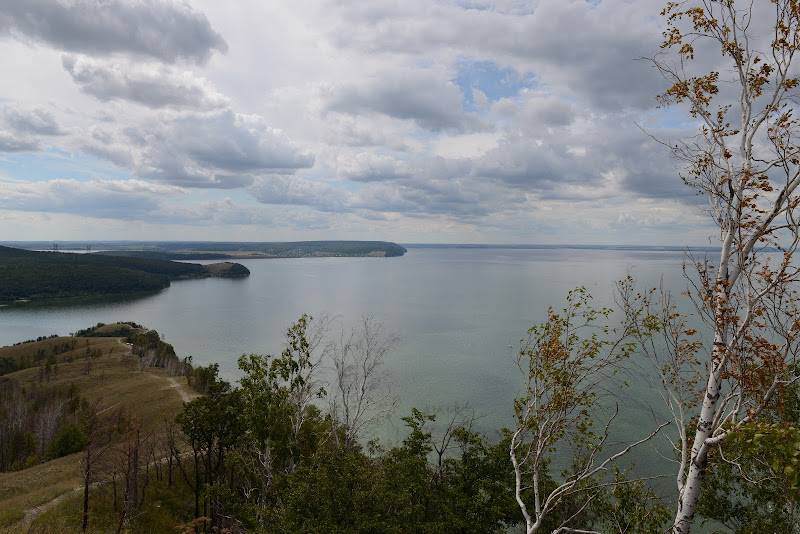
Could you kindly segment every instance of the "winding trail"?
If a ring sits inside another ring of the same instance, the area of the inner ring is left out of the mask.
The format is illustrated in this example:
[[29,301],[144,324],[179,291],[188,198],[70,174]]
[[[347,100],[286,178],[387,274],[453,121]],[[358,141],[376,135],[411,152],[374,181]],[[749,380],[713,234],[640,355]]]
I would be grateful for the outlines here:
[[[21,532],[27,532],[30,528],[33,522],[38,516],[54,507],[62,501],[83,490],[83,486],[77,486],[72,491],[68,491],[49,501],[33,508],[26,510],[24,517],[18,525]],[[199,394],[190,394],[176,381],[174,377],[162,377],[148,372],[148,375],[158,378],[165,378],[170,384],[167,389],[174,389],[185,403],[191,402],[192,399],[198,397]],[[116,340],[121,344],[128,347],[127,355],[130,355],[132,347],[123,341],[121,337]],[[96,487],[105,483],[105,481],[99,481],[92,484],[92,488]],[[156,460],[163,461],[166,459]]]
[[68,491],[51,500],[36,507],[26,510],[24,517],[19,525],[20,532],[28,532],[34,520],[41,514],[51,509],[64,500],[76,493],[82,491],[82,486],[77,486],[72,491]]

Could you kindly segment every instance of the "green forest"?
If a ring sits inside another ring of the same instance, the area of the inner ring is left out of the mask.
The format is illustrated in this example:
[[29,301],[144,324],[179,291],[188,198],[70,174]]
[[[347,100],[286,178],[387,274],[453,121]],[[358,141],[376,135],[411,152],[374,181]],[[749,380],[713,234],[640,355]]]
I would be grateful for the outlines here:
[[[206,266],[158,259],[55,252],[40,252],[0,246],[0,301],[31,300],[155,291],[168,287],[171,280],[185,278],[199,278],[213,275]],[[219,276],[245,276],[250,273],[245,267],[238,264],[230,264],[230,268]]]

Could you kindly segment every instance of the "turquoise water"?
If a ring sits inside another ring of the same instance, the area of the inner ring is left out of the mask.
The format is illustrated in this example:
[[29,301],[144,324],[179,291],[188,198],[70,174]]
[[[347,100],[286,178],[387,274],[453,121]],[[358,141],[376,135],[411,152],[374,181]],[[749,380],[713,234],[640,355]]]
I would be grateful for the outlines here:
[[[386,362],[399,402],[395,422],[411,408],[438,408],[467,403],[481,416],[479,427],[493,430],[512,423],[513,401],[522,384],[513,360],[520,340],[531,325],[546,318],[548,305],[561,305],[567,292],[578,285],[585,285],[599,306],[612,304],[613,284],[630,270],[640,281],[655,285],[663,275],[666,286],[680,292],[685,285],[681,272],[683,253],[621,250],[409,248],[407,255],[397,258],[338,258],[245,260],[252,276],[242,280],[207,279],[173,282],[171,287],[157,294],[121,298],[85,299],[43,303],[24,303],[0,308],[0,346],[53,333],[64,334],[102,322],[133,321],[158,330],[181,357],[191,355],[198,364],[219,363],[223,377],[234,381],[238,376],[236,360],[242,353],[280,353],[284,330],[303,313],[337,315],[342,326],[349,328],[365,312],[373,314],[401,340]],[[623,412],[618,419],[622,435],[640,435],[652,426],[648,386],[643,382],[622,394]],[[390,425],[382,434],[396,435]]]

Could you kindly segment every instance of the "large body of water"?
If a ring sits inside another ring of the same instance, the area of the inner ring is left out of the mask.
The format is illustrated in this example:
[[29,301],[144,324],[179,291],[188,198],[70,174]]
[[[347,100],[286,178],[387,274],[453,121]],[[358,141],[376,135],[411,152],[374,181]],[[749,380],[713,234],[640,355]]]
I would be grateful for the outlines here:
[[[181,357],[191,355],[197,364],[219,363],[222,375],[232,381],[238,377],[236,358],[245,353],[275,354],[281,351],[284,331],[304,313],[337,315],[346,329],[367,312],[381,320],[386,330],[398,334],[400,341],[385,363],[400,400],[396,421],[413,406],[423,409],[467,403],[482,417],[480,426],[488,430],[513,424],[513,400],[523,385],[513,358],[529,326],[545,319],[548,305],[560,306],[569,290],[583,284],[595,298],[598,306],[612,304],[613,282],[631,272],[643,283],[654,284],[663,276],[666,285],[679,292],[685,285],[681,272],[683,252],[583,249],[514,249],[410,248],[405,256],[396,258],[259,259],[242,261],[253,274],[242,280],[209,279],[178,281],[160,293],[146,296],[16,304],[0,308],[0,347],[44,335],[69,333],[101,322],[134,321],[159,331]],[[640,435],[653,425],[645,397],[646,384],[640,384],[622,395],[626,408],[618,419],[621,430]]]

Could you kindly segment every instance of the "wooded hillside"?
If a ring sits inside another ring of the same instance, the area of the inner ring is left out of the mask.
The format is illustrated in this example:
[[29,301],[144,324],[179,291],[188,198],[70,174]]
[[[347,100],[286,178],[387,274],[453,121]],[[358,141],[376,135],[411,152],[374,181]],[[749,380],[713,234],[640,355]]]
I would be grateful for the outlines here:
[[[211,272],[203,265],[147,258],[123,257],[95,254],[85,254],[32,251],[0,246],[0,301],[7,301],[102,295],[138,292],[155,291],[168,287],[172,279],[212,276]],[[246,268],[240,265],[235,274],[242,277],[250,273]]]

